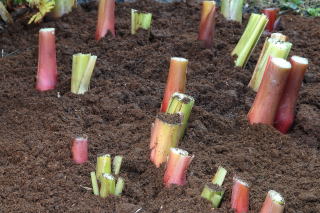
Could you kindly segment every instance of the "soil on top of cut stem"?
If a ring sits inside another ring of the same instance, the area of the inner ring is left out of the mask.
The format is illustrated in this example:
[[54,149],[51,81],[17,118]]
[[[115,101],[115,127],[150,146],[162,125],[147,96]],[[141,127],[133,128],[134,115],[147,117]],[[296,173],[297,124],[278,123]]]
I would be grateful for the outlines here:
[[[266,37],[263,35],[244,69],[235,68],[231,53],[245,28],[249,15],[245,13],[243,25],[225,20],[220,14],[217,18],[214,41],[212,49],[202,49],[197,39],[201,6],[189,6],[184,3],[163,4],[147,0],[130,3],[120,3],[116,5],[116,37],[108,36],[98,42],[94,39],[97,14],[97,6],[79,7],[68,15],[58,20],[45,22],[38,25],[27,25],[27,18],[18,20],[0,34],[0,50],[4,50],[4,57],[0,59],[0,135],[0,212],[103,212],[118,213],[149,212],[178,213],[212,212],[211,203],[199,197],[204,186],[211,179],[220,164],[229,170],[223,185],[226,190],[221,206],[213,212],[229,212],[233,176],[237,175],[250,181],[250,212],[259,212],[267,193],[270,189],[277,190],[286,200],[286,213],[311,213],[320,212],[320,159],[319,155],[320,139],[320,78],[319,67],[320,63],[319,42],[320,29],[319,18],[307,18],[290,14],[283,16],[281,32],[288,36],[293,45],[291,54],[309,58],[310,66],[304,80],[297,106],[297,115],[293,129],[287,135],[283,135],[271,127],[263,125],[249,125],[246,116],[256,95],[247,86]],[[186,133],[179,146],[195,155],[187,174],[187,186],[166,188],[163,184],[164,166],[157,170],[149,159],[150,127],[160,109],[171,57],[183,57],[189,60],[186,93],[196,99]],[[125,156],[119,176],[125,178],[125,187],[122,196],[103,199],[93,195],[86,187],[91,187],[90,172],[95,170],[96,158],[99,153]],[[47,92],[35,91],[35,77],[37,69],[38,35],[39,29],[45,27],[56,27],[57,56],[59,76],[57,89]],[[75,95],[70,92],[72,55],[80,52],[93,54],[98,56],[89,91],[83,95]],[[150,37],[143,31],[134,36],[130,34],[130,8],[153,13],[152,29]],[[89,161],[81,165],[73,164],[70,154],[70,141],[73,137],[84,134],[88,136],[89,150]]]

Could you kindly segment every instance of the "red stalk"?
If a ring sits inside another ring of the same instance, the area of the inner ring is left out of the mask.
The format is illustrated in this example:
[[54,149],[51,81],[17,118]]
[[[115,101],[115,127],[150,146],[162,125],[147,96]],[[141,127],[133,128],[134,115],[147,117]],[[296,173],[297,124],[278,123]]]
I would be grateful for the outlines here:
[[284,200],[281,195],[277,192],[272,190],[270,190],[267,195],[265,201],[264,201],[262,209],[261,208],[260,213],[283,213],[284,209]]
[[189,166],[194,156],[189,156],[187,151],[177,148],[171,148],[170,150],[169,159],[167,163],[166,169],[163,180],[166,187],[170,187],[172,184],[181,185],[181,186],[186,184],[186,177],[187,169]]
[[215,17],[216,5],[215,1],[203,1],[203,3],[201,13],[201,18],[200,25],[199,29],[198,40],[202,41],[203,43],[202,42],[203,47],[208,48],[212,48],[214,30],[215,28]]
[[99,4],[98,17],[96,32],[96,40],[100,40],[102,38],[106,35],[109,30],[115,38],[115,16],[114,12],[115,8],[115,1],[113,0],[100,0]]
[[279,8],[265,8],[267,9],[263,9],[262,12],[264,14],[267,16],[269,20],[267,24],[266,29],[269,32],[273,32],[275,28],[276,24],[275,24],[276,22],[279,10]]
[[293,123],[295,115],[295,111],[296,103],[298,98],[299,90],[301,86],[304,76],[308,66],[308,59],[297,56],[292,56],[290,60],[292,67],[280,102],[276,115],[274,125],[276,129],[285,134],[289,130]]
[[187,70],[188,60],[184,58],[174,57],[172,57],[170,63],[169,73],[168,75],[167,82],[164,95],[163,100],[160,111],[162,112],[166,112],[172,94],[176,92],[185,93],[186,81],[186,76]]
[[286,83],[291,67],[290,63],[284,59],[278,58],[269,57],[269,58],[264,75],[253,104],[247,116],[250,124],[260,123],[269,125],[273,125],[276,114]]
[[88,159],[88,142],[87,138],[79,137],[75,138],[74,138],[72,142],[72,156],[73,160],[76,164],[80,164],[85,163]]
[[231,207],[235,212],[236,213],[246,213],[248,212],[249,204],[249,184],[235,177],[233,179],[234,185],[233,183],[231,202]]
[[55,88],[57,81],[57,71],[56,56],[55,33],[55,29],[53,28],[44,28],[39,30],[39,42],[38,69],[37,74],[36,89],[40,91],[42,91],[51,90]]

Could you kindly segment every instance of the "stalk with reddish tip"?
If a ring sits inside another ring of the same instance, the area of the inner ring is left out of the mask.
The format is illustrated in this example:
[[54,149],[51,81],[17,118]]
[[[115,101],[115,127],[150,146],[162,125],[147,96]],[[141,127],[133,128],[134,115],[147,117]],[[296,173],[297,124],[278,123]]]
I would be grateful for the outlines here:
[[170,187],[173,184],[177,185],[181,185],[181,186],[186,184],[186,176],[187,170],[194,156],[189,156],[188,152],[184,150],[177,148],[171,148],[170,151],[169,159],[167,163],[166,169],[163,180],[166,187]]
[[267,26],[266,27],[266,31],[271,32],[273,32],[276,26],[275,25],[277,18],[279,10],[279,8],[267,8],[262,10],[262,13],[267,16],[269,21],[268,22]]
[[260,123],[269,125],[273,125],[273,124],[283,91],[284,91],[285,85],[291,69],[291,64],[287,61],[281,58],[277,58],[269,57],[269,60],[262,81],[255,99],[253,104],[247,116],[250,124]]
[[248,212],[249,204],[249,184],[242,180],[238,178],[234,177],[233,180],[234,183],[233,184],[231,200],[231,207],[235,212],[236,213],[246,213]]
[[159,113],[152,128],[150,146],[151,154],[150,159],[158,169],[162,163],[166,162],[171,148],[177,146],[179,139],[179,132],[182,125],[182,117],[178,114],[169,114]]
[[305,58],[297,56],[292,56],[290,60],[292,67],[280,102],[275,118],[274,125],[276,129],[285,134],[289,130],[293,123],[295,115],[295,109],[298,96],[301,85],[306,71],[308,66],[308,60]]
[[214,1],[203,1],[202,3],[201,18],[200,25],[199,29],[198,40],[202,41],[203,43],[202,42],[203,47],[208,48],[212,48],[214,30],[215,26],[215,18],[216,6],[216,2]]
[[76,164],[80,164],[85,163],[88,159],[88,142],[87,138],[83,137],[76,137],[78,138],[74,138],[72,142],[72,156],[73,160]]
[[36,89],[40,91],[45,91],[54,89],[56,85],[57,81],[57,74],[56,54],[55,33],[55,29],[53,28],[42,28],[39,32],[39,47],[38,66],[36,86]]
[[284,208],[285,202],[283,197],[277,192],[273,190],[270,190],[267,195],[262,207],[260,211],[260,213],[282,213],[284,212]]
[[168,75],[167,82],[163,99],[160,111],[162,112],[166,112],[168,107],[169,102],[173,93],[178,92],[183,93],[185,92],[186,84],[186,77],[188,61],[187,59],[178,57],[172,57],[170,63],[169,73]]
[[100,0],[99,5],[98,14],[98,18],[96,32],[96,40],[100,40],[102,38],[110,31],[115,38],[115,16],[114,12],[115,8],[115,1],[113,0]]

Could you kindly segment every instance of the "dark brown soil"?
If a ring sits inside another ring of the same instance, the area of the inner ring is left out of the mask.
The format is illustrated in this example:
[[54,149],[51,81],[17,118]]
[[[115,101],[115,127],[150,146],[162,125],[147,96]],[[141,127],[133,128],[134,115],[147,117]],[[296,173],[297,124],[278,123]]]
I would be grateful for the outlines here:
[[[231,194],[232,176],[237,175],[251,182],[250,207],[251,212],[258,212],[269,189],[273,189],[281,193],[286,200],[286,213],[320,213],[320,141],[320,75],[319,71],[320,59],[319,47],[320,29],[320,18],[305,18],[293,15],[283,16],[283,32],[294,43],[292,53],[310,58],[310,67],[304,81],[297,107],[298,115],[294,127],[288,135],[282,135],[271,127],[260,125],[249,126],[246,116],[255,95],[247,87],[265,36],[260,41],[245,70],[235,69],[230,53],[240,38],[248,18],[247,14],[243,25],[225,21],[220,15],[217,19],[214,47],[208,50],[200,48],[197,38],[200,8],[188,6],[183,3],[162,4],[151,1],[140,1],[136,3],[117,4],[117,38],[108,37],[97,43],[94,39],[97,12],[95,7],[84,9],[78,8],[71,14],[59,20],[47,22],[35,26],[26,24],[26,20],[20,20],[0,34],[0,50],[10,54],[0,59],[0,135],[0,212],[116,212],[120,213],[148,212],[179,213],[212,212],[209,203],[200,198],[201,189],[211,179],[219,165],[225,166],[229,171],[224,185],[226,192],[221,208],[214,212],[228,212]],[[195,98],[196,102],[185,137],[181,143],[181,148],[193,153],[195,157],[189,168],[187,186],[164,189],[162,182],[164,168],[157,169],[149,162],[149,149],[150,127],[160,107],[163,95],[170,60],[172,56],[189,58],[187,82],[187,93]],[[123,197],[102,199],[95,196],[84,187],[91,187],[89,172],[95,169],[96,156],[100,153],[121,154],[126,158],[120,175],[127,181]],[[59,82],[56,90],[41,93],[35,90],[35,76],[37,68],[37,49],[39,27],[56,27]],[[84,95],[70,94],[71,55],[79,52],[96,54],[98,58],[90,91]],[[151,12],[154,16],[150,40],[143,31],[136,36],[130,35],[130,8]],[[73,137],[87,135],[89,139],[89,162],[82,165],[74,165],[70,157],[70,141]]]

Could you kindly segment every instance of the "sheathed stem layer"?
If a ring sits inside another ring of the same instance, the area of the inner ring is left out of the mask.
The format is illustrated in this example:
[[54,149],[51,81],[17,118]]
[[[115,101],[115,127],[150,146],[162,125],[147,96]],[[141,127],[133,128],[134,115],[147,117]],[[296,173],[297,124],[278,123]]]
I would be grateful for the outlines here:
[[210,48],[212,47],[214,31],[215,27],[215,20],[216,2],[214,1],[203,1],[202,4],[201,17],[199,31],[198,40],[202,41],[205,48]]
[[249,185],[244,181],[240,179],[235,177],[233,180],[234,181],[232,190],[231,203],[231,207],[235,212],[236,213],[246,213],[248,212],[249,204]]
[[88,142],[87,138],[81,137],[76,137],[78,138],[74,138],[72,142],[72,156],[73,160],[76,164],[80,164],[85,163],[88,159]]
[[284,208],[285,202],[282,196],[277,192],[273,190],[270,190],[268,193],[264,202],[261,211],[260,209],[260,213],[282,213],[284,212]]
[[99,1],[98,18],[96,30],[96,40],[100,40],[102,38],[106,35],[109,30],[115,38],[115,16],[114,12],[115,8],[115,0],[101,0]]

